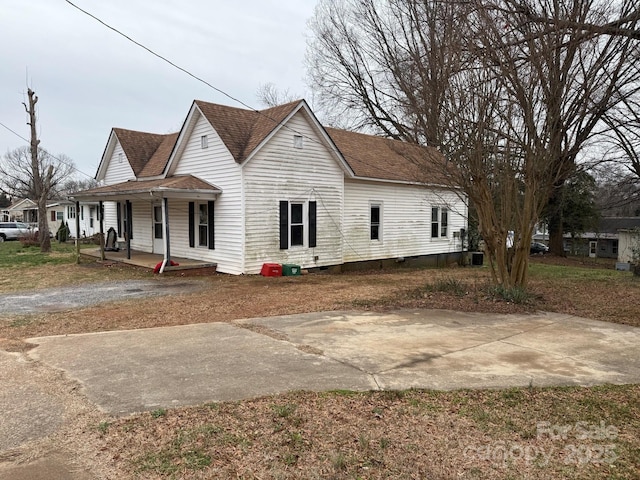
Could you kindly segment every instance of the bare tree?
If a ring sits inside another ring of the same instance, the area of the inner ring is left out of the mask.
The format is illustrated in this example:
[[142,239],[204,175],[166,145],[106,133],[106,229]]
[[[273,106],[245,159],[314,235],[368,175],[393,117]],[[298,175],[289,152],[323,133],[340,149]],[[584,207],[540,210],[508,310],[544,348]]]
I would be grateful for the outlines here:
[[439,147],[448,159],[446,175],[452,185],[462,187],[478,211],[480,232],[485,241],[496,281],[506,286],[525,286],[529,245],[533,228],[549,198],[562,187],[572,173],[579,153],[598,133],[603,115],[625,99],[638,93],[637,46],[630,37],[592,34],[559,23],[531,21],[532,12],[542,13],[546,18],[598,24],[616,15],[609,3],[583,0],[521,2],[476,0],[471,2],[350,0],[337,4],[321,1],[311,24],[314,36],[307,49],[311,83],[329,110],[341,105],[340,114],[355,117],[357,126],[400,139]]
[[299,99],[300,97],[291,93],[289,89],[286,89],[282,91],[277,88],[273,83],[270,82],[265,84],[261,84],[258,89],[256,94],[259,102],[266,107],[273,107]]
[[7,153],[0,163],[0,177],[2,181],[1,190],[11,196],[18,196],[32,199],[38,204],[38,224],[39,240],[42,252],[49,252],[51,248],[46,207],[48,200],[58,185],[72,173],[74,166],[70,160],[54,157],[39,147],[40,141],[37,137],[35,108],[38,98],[32,90],[28,88],[28,104],[23,104],[29,117],[29,121],[31,137],[30,146],[16,149]]

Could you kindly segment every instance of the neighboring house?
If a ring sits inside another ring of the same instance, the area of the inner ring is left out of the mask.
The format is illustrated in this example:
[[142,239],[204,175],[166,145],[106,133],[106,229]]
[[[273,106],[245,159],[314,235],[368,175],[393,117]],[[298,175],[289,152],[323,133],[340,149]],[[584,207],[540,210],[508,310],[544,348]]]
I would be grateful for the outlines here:
[[[66,200],[61,200],[47,205],[49,230],[55,235],[62,223],[65,221],[69,228],[69,234],[70,238],[78,238],[90,237],[99,232],[98,217],[98,202],[81,204],[78,209],[76,203]],[[78,218],[79,224],[79,236],[76,231],[76,217]]]
[[100,202],[104,207],[104,230],[114,227],[121,242],[128,238],[132,249],[163,254],[169,246],[170,255],[217,263],[218,271],[234,274],[258,274],[264,263],[286,263],[312,268],[389,259],[400,261],[417,257],[451,261],[460,255],[467,216],[466,200],[460,191],[445,187],[438,179],[435,164],[443,159],[435,149],[419,147],[379,137],[322,127],[304,100],[256,112],[194,100],[180,132],[162,135],[113,128],[95,176],[102,186],[74,194],[72,199],[82,202]]
[[20,199],[15,201],[5,210],[8,216],[7,221],[17,221],[37,225],[38,221],[38,208],[36,202],[28,198],[26,199]]
[[604,258],[619,258],[619,230],[632,229],[640,226],[640,217],[602,217],[599,222],[597,231],[591,232],[586,232],[574,238],[569,234],[565,234],[565,250],[572,254]]

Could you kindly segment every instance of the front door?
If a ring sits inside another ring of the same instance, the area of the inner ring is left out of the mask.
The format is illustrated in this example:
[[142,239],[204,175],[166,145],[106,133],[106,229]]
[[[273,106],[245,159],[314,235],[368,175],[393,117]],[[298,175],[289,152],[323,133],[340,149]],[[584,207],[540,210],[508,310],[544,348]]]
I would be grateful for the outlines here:
[[162,209],[161,205],[153,205],[153,253],[160,254],[164,254],[164,242],[163,238],[164,234]]
[[597,241],[590,241],[589,244],[589,257],[594,258],[597,256]]

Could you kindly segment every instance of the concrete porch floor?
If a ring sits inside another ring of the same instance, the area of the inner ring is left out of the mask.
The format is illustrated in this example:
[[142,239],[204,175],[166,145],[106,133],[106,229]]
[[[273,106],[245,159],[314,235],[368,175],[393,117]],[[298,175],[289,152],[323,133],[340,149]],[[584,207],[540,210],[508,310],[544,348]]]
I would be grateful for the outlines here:
[[[131,258],[127,260],[127,251],[125,249],[118,251],[105,251],[105,261],[118,262],[137,266],[153,270],[157,264],[163,261],[164,257],[162,254],[154,254],[131,249]],[[217,265],[216,263],[171,256],[171,260],[180,265],[172,266],[167,265],[164,272],[171,272],[198,269],[215,273]],[[91,248],[85,248],[80,250],[81,255],[87,256],[100,259],[100,249],[93,247]]]

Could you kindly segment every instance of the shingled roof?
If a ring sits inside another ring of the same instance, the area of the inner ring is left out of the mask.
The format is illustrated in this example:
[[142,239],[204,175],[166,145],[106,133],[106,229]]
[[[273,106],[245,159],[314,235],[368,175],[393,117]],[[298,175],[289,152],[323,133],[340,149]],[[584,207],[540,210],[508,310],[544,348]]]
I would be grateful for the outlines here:
[[136,177],[141,176],[149,176],[160,175],[165,167],[178,135],[177,133],[166,135],[122,129],[123,128],[114,128],[113,130],[118,139],[123,150]]
[[[439,169],[427,167],[441,162],[443,157],[436,148],[418,146],[386,138],[327,127],[325,130],[356,177],[397,181],[438,184],[443,183],[436,173]],[[216,131],[236,162],[241,163],[300,105],[300,100],[260,111],[237,108],[195,100],[195,104]],[[163,135],[113,128],[137,177],[142,178],[162,175],[176,143],[179,133]]]
[[222,192],[219,188],[199,178],[192,175],[178,175],[167,178],[148,180],[131,180],[111,185],[97,187],[72,194],[71,197],[96,197],[129,194],[146,194],[150,192],[171,191],[183,190],[190,191],[206,191],[214,193]]
[[439,168],[432,168],[444,158],[437,149],[430,147],[424,147],[378,136],[369,135],[327,127],[325,129],[357,177],[421,183],[442,183],[441,176],[437,174]]
[[204,102],[196,99],[195,103],[226,145],[236,162],[242,163],[272,131],[276,129],[281,122],[299,105],[301,101],[296,101],[260,111],[249,110]]

